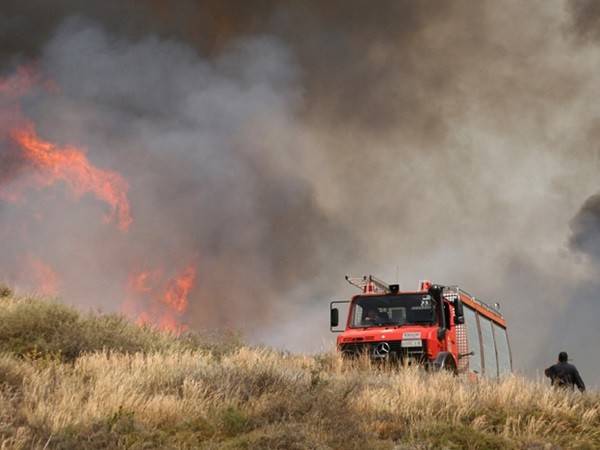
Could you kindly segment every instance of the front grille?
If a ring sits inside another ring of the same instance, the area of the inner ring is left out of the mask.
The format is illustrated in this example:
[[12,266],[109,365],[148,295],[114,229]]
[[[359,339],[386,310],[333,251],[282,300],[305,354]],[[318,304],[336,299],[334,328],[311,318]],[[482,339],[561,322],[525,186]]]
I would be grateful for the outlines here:
[[342,344],[339,348],[343,356],[350,359],[357,358],[363,355],[367,356],[372,360],[399,361],[403,362],[408,361],[424,362],[426,359],[426,342],[423,341],[423,347],[403,348],[400,341],[376,341],[378,342],[358,343],[350,343]]

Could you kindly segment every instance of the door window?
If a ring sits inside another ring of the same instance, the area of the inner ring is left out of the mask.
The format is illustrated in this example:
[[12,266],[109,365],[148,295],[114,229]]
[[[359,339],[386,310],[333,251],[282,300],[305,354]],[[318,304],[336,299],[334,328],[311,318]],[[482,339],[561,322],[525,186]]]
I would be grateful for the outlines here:
[[479,374],[482,374],[481,359],[481,351],[477,319],[475,311],[465,305],[463,308],[464,310],[465,324],[467,331],[467,336],[469,352],[473,352],[473,355],[469,356],[469,370]]
[[485,375],[489,377],[498,377],[498,370],[492,325],[491,321],[481,315],[479,315],[484,357]]

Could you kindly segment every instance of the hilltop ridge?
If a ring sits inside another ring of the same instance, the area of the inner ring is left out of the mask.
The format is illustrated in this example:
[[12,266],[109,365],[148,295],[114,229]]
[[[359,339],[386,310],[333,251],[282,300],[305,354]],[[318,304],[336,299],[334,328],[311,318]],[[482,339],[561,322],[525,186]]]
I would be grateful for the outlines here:
[[363,362],[349,366],[332,353],[314,356],[297,355],[244,345],[236,338],[191,334],[176,336],[136,325],[117,315],[83,314],[70,307],[46,299],[14,296],[7,288],[0,291],[0,449],[92,449],[109,448],[238,449],[414,449],[449,448],[489,449],[600,448],[600,395],[596,392],[581,395],[554,391],[546,385],[513,376],[498,382],[483,380],[475,384],[446,374],[431,375],[419,370],[376,369]]

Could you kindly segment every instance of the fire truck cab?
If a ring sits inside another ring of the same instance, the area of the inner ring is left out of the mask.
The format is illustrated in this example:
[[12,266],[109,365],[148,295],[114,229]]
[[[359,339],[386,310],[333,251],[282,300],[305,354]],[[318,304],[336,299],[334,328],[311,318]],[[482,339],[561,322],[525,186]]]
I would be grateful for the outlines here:
[[[417,363],[433,370],[448,370],[458,374],[479,375],[496,378],[512,372],[512,358],[505,321],[498,308],[488,305],[456,286],[445,286],[421,280],[418,291],[401,292],[398,285],[387,284],[372,275],[360,277],[346,277],[347,281],[361,290],[361,294],[355,296],[349,301],[330,303],[330,320],[331,330],[340,332],[337,338],[337,348],[344,358],[354,358],[365,355],[372,360],[408,365]],[[340,325],[338,305],[343,303],[350,304],[344,330],[336,330]]]

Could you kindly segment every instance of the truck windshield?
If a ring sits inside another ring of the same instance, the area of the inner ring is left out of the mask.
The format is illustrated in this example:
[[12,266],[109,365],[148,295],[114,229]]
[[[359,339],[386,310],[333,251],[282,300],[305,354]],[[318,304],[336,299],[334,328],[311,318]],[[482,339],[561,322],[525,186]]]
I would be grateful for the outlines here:
[[431,296],[427,294],[402,294],[398,295],[368,296],[358,296],[353,305],[352,314],[351,326],[355,328],[390,325],[395,326],[409,324],[429,324],[435,322],[435,315],[434,302]]

